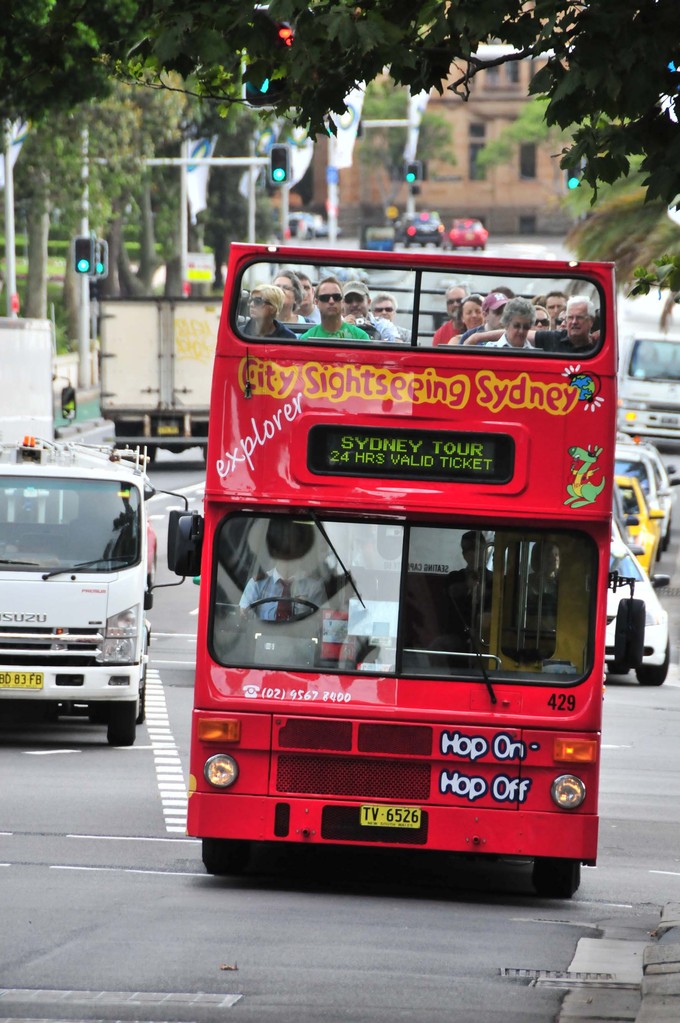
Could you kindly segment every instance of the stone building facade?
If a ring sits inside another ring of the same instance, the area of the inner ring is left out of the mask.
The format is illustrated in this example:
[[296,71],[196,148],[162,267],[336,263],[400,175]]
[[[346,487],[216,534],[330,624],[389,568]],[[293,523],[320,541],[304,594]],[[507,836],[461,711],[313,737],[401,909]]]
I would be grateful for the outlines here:
[[[456,164],[435,159],[427,160],[427,179],[422,182],[414,203],[416,210],[437,210],[446,223],[456,216],[472,216],[481,219],[492,234],[563,234],[572,222],[561,201],[567,192],[565,173],[559,166],[561,144],[527,142],[516,145],[510,161],[490,168],[483,174],[477,165],[478,154],[486,143],[497,138],[502,129],[514,121],[527,101],[529,81],[537,68],[532,60],[511,62],[480,72],[473,83],[469,99],[465,101],[446,89],[441,96],[433,90],[428,103],[428,112],[440,114],[451,125]],[[359,234],[363,224],[383,222],[385,215],[385,190],[376,174],[369,173],[358,157],[365,138],[356,141],[354,165],[340,172],[338,221],[346,234]],[[318,142],[311,172],[313,178],[308,208],[318,212],[325,211],[328,150],[326,140]],[[407,199],[407,186],[404,182],[398,188],[394,203],[403,213]]]

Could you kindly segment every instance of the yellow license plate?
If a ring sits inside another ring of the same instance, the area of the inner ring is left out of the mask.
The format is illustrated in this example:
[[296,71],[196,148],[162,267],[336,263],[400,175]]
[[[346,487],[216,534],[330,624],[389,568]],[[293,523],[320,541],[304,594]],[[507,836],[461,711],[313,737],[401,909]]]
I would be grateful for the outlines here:
[[159,424],[157,430],[157,435],[161,436],[166,435],[179,435],[180,430],[178,424]]
[[43,673],[29,672],[4,672],[0,671],[0,689],[11,690],[39,690],[43,688],[43,683],[44,677]]
[[360,825],[366,826],[409,828],[419,828],[421,824],[421,809],[415,807],[395,806],[379,804],[365,804],[360,806]]

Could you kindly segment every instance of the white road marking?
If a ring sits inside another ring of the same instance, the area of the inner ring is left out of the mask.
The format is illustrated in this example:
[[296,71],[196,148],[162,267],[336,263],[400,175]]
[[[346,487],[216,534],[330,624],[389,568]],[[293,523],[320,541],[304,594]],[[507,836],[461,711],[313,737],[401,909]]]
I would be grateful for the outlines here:
[[[155,668],[148,668],[146,684],[147,688],[146,724],[153,751],[156,774],[166,831],[179,833],[186,831],[187,791],[178,750],[170,726],[164,692],[159,673]],[[174,800],[172,808],[166,801],[167,796]]]
[[46,756],[60,754],[80,753],[83,751],[79,749],[58,749],[54,750],[33,751],[27,750],[23,751],[25,755]]

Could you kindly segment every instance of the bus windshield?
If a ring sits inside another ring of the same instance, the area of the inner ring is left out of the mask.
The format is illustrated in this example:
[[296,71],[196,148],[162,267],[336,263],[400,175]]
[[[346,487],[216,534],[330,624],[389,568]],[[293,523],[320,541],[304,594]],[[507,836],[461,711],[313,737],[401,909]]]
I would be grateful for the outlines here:
[[223,519],[216,540],[217,569],[213,595],[211,646],[216,661],[226,666],[406,676],[453,680],[486,672],[493,678],[568,686],[583,677],[593,658],[588,639],[596,559],[595,545],[583,534],[559,531],[541,532],[534,529],[480,528],[478,524],[448,526],[341,520],[302,514],[266,516],[235,514]]

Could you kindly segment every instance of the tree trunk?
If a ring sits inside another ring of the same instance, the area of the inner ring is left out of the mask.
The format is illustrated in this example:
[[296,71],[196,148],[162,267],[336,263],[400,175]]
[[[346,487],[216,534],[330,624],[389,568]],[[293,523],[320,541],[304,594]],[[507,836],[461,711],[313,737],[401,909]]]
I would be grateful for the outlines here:
[[50,184],[49,171],[44,167],[37,167],[33,173],[31,186],[32,198],[27,207],[26,220],[28,267],[23,314],[28,317],[45,318],[47,314],[47,280],[49,217],[49,201],[48,196]]
[[44,319],[47,315],[48,246],[49,226],[49,213],[46,200],[41,201],[36,197],[35,201],[29,205],[27,217],[28,269],[26,285],[24,316],[31,318]]
[[151,198],[150,182],[147,178],[143,185],[141,200],[141,224],[140,247],[140,258],[137,276],[141,285],[143,294],[151,294],[153,290],[153,276],[160,263],[155,253],[155,240],[154,219]]

